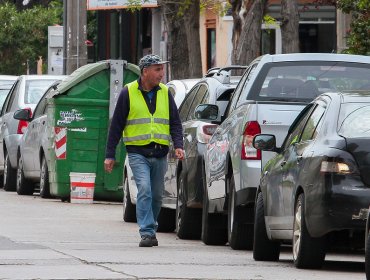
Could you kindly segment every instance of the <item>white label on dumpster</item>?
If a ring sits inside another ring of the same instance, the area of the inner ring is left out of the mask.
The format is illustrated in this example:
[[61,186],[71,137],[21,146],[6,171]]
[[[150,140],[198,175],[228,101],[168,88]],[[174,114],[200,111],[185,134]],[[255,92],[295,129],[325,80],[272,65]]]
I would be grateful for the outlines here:
[[87,132],[87,128],[73,128],[69,129],[70,131],[77,132]]
[[70,110],[72,111],[60,111],[60,120],[57,121],[57,125],[63,125],[72,123],[74,121],[81,121],[85,119],[79,111],[75,109]]

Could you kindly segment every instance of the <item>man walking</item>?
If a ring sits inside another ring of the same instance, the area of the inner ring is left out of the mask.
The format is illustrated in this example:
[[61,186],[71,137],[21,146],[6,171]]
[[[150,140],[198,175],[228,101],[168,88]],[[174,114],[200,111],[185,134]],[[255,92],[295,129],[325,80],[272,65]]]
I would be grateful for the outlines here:
[[168,63],[156,55],[146,55],[139,62],[141,75],[139,79],[126,85],[122,90],[118,99],[109,131],[104,165],[107,172],[111,172],[115,162],[115,151],[121,137],[125,143],[129,161],[138,190],[136,209],[137,220],[141,239],[139,246],[144,247],[158,246],[158,241],[156,237],[157,220],[161,207],[164,188],[164,178],[167,168],[167,154],[169,150],[170,137],[172,137],[176,157],[180,160],[184,158],[183,145],[183,131],[176,104],[167,87],[161,83],[164,73],[164,68],[163,64]]

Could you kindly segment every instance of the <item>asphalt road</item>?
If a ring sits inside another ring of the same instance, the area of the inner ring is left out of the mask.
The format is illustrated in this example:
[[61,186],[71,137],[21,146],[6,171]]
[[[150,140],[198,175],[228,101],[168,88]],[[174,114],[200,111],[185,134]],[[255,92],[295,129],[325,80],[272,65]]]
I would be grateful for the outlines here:
[[254,262],[251,251],[235,251],[227,246],[206,246],[200,241],[179,240],[174,233],[158,233],[159,247],[143,248],[138,247],[139,238],[137,224],[122,222],[122,205],[118,203],[98,202],[91,204],[73,204],[54,199],[42,199],[38,196],[19,196],[15,193],[6,192],[0,189],[0,279],[242,279],[265,280],[311,280],[322,279],[349,280],[365,279],[364,268],[364,257],[362,253],[328,254],[323,270],[298,270],[293,266],[290,248],[284,248],[279,262]]

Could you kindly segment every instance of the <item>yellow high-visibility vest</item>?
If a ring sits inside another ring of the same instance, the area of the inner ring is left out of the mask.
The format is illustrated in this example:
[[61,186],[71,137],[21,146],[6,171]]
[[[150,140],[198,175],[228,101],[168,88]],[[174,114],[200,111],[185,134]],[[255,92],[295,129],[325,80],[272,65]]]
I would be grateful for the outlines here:
[[126,145],[135,145],[139,146],[146,145],[152,142],[164,145],[169,145],[170,141],[169,110],[168,89],[164,84],[160,83],[159,85],[161,89],[157,91],[156,98],[156,109],[153,115],[150,112],[143,95],[139,89],[139,85],[137,81],[127,84],[129,97],[129,112],[125,128],[123,134],[123,139]]

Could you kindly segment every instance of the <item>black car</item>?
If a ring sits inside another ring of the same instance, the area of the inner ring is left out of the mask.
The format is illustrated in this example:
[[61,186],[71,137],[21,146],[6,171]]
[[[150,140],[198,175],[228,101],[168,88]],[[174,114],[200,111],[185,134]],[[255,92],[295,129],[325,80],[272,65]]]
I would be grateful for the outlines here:
[[213,69],[207,73],[207,75],[198,82],[186,96],[179,110],[180,117],[183,125],[184,133],[184,144],[185,158],[181,161],[173,162],[174,167],[171,167],[169,162],[169,172],[175,172],[177,188],[176,221],[176,229],[178,237],[184,239],[195,239],[200,238],[202,223],[202,212],[203,194],[205,178],[204,169],[204,159],[203,157],[206,145],[208,141],[218,125],[223,121],[225,112],[230,100],[231,95],[240,79],[240,76],[235,76],[230,73],[233,70],[243,71],[246,67],[240,66],[229,67]]
[[331,246],[363,247],[363,239],[365,228],[364,212],[369,208],[370,199],[370,92],[326,93],[316,99],[304,109],[291,126],[281,148],[276,148],[275,135],[261,134],[256,136],[253,141],[254,147],[265,151],[274,151],[278,154],[266,164],[263,170],[259,188],[256,195],[254,239],[253,255],[255,260],[279,260],[280,243],[284,241],[292,241],[294,265],[299,268],[318,268],[322,266],[327,249]]

